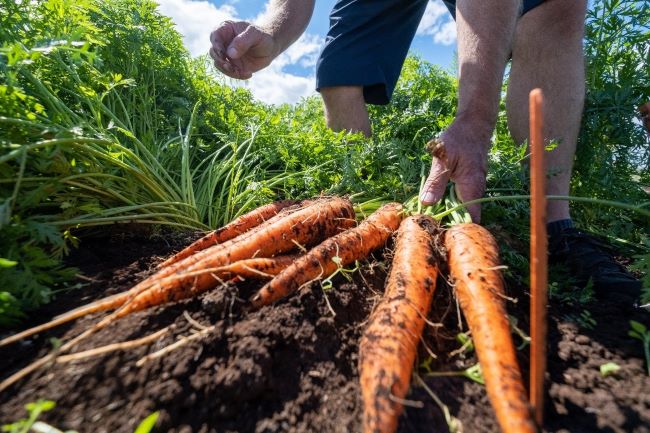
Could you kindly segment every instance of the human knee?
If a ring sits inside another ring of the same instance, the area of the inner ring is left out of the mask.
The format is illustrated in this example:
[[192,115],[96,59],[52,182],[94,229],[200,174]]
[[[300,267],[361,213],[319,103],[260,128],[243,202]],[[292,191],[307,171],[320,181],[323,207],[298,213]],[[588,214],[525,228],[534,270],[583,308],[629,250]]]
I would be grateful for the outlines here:
[[326,107],[349,106],[349,104],[359,105],[365,103],[363,95],[363,88],[360,86],[338,86],[334,87],[326,87],[319,89]]
[[320,91],[325,107],[326,120],[329,128],[338,131],[361,132],[368,136],[372,135],[366,106],[363,94],[363,87],[359,86],[338,86],[321,88]]

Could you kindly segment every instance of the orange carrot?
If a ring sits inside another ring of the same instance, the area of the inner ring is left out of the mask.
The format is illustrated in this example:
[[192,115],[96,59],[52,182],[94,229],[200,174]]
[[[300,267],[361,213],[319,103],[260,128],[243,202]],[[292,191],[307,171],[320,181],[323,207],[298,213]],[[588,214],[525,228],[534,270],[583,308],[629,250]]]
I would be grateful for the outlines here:
[[396,431],[399,416],[402,410],[401,400],[407,395],[413,366],[417,353],[417,349],[436,285],[438,270],[438,257],[434,247],[434,236],[437,230],[437,224],[429,216],[415,216],[404,219],[398,231],[394,256],[384,295],[371,315],[360,342],[359,359],[359,368],[363,408],[363,433],[391,433]]
[[318,279],[323,279],[328,277],[341,267],[368,256],[370,252],[384,245],[392,233],[398,228],[402,218],[402,205],[395,203],[389,203],[378,210],[365,220],[357,227],[350,229],[326,240],[303,256],[259,290],[257,294],[251,299],[252,308],[258,308],[276,301],[296,291],[305,284]]
[[[211,247],[183,260],[179,263],[188,262],[189,266],[176,272],[173,278],[164,278],[170,276],[165,269],[153,276],[147,279],[149,287],[141,291],[130,301],[114,314],[116,318],[156,305],[189,297],[215,286],[219,282],[209,273],[201,272],[206,269],[217,268],[231,264],[237,261],[254,257],[268,257],[293,250],[299,245],[311,246],[348,228],[355,223],[352,205],[347,199],[338,198],[320,200],[283,218],[265,223],[256,232],[249,232],[222,244]],[[106,318],[112,320],[113,315]]]
[[[95,312],[111,310],[119,307],[154,285],[157,280],[195,270],[190,268],[210,255],[215,255],[216,250],[225,254],[216,253],[216,256],[221,258],[216,264],[203,266],[206,268],[213,268],[233,263],[242,259],[247,259],[254,256],[261,257],[266,257],[274,255],[272,248],[265,252],[255,250],[255,240],[250,237],[277,224],[287,218],[296,215],[300,218],[309,220],[308,212],[320,212],[317,210],[308,211],[318,205],[323,206],[331,202],[337,203],[340,211],[344,211],[344,216],[332,221],[327,227],[334,224],[343,229],[351,226],[354,222],[354,213],[348,200],[340,199],[319,199],[304,201],[304,206],[289,207],[255,228],[233,239],[198,252],[177,262],[163,268],[151,276],[142,281],[126,292],[117,294],[81,307],[57,317],[51,321],[6,338],[0,341],[0,347]],[[288,251],[298,246],[293,243],[287,246],[285,242],[283,251]],[[317,231],[318,227],[314,227],[310,232]],[[345,209],[341,208],[341,203],[345,204]],[[171,287],[172,283],[168,282],[166,286]],[[290,236],[286,236],[287,240],[291,241]],[[241,237],[246,242],[239,242]],[[320,233],[312,233],[313,237]],[[224,254],[229,257],[224,260]]]
[[[216,279],[229,280],[234,279],[269,279],[283,270],[295,261],[300,255],[283,255],[272,258],[258,258],[241,260],[222,267],[195,272],[195,274],[208,273]],[[56,317],[50,321],[0,340],[0,347],[48,330],[60,325],[92,313],[111,310],[122,306],[136,296],[132,290],[127,290],[83,306]],[[180,273],[163,279],[167,281],[188,277],[190,275]]]
[[311,246],[350,227],[355,223],[354,210],[349,200],[341,198],[329,198],[313,201],[307,206],[288,214],[277,220],[271,219],[265,223],[257,230],[248,232],[222,244],[211,247],[186,258],[160,271],[132,289],[135,296],[113,313],[71,340],[61,346],[57,352],[52,352],[12,375],[0,383],[0,392],[56,358],[58,352],[63,353],[82,340],[129,313],[177,299],[176,293],[180,293],[179,298],[187,297],[187,293],[203,291],[215,285],[215,278],[205,273],[190,277],[173,278],[173,281],[164,282],[165,278],[177,273],[186,272],[190,274],[196,271],[228,265],[239,260],[257,257],[270,257],[290,251],[299,246]]
[[271,279],[296,261],[301,255],[281,255],[271,258],[255,258],[243,260],[221,267],[220,273],[227,277],[237,280],[254,279]]
[[300,202],[293,200],[282,200],[262,206],[237,218],[228,224],[204,236],[160,264],[158,268],[163,268],[179,261],[197,252],[205,249],[214,245],[223,243],[240,235],[259,225],[277,214],[285,208],[297,205]]
[[479,225],[469,223],[454,226],[446,232],[445,245],[447,250],[450,273],[455,285],[456,295],[469,327],[485,381],[488,396],[496,413],[496,417],[504,433],[532,433],[537,431],[517,361],[505,306],[503,281],[499,271],[498,248],[494,239],[488,231]]
[[[218,265],[212,266],[206,266],[203,268],[208,268],[217,267],[236,262],[241,259],[246,259],[254,257],[266,257],[273,256],[275,253],[267,253],[266,255],[251,248],[250,243],[251,236],[271,226],[297,212],[303,211],[318,203],[322,204],[333,199],[320,199],[316,200],[303,200],[299,205],[286,208],[265,222],[243,234],[222,244],[218,244],[195,253],[170,265],[160,269],[156,272],[131,288],[128,294],[129,299],[133,298],[143,291],[151,287],[155,282],[167,277],[188,272],[190,268],[203,260],[208,256],[213,255],[215,251],[236,250],[237,254],[225,261],[221,260]],[[345,228],[354,223],[354,216],[352,216],[349,221],[344,218],[339,220],[342,228]],[[247,242],[239,243],[240,238],[243,238]],[[109,306],[107,309],[114,308]]]

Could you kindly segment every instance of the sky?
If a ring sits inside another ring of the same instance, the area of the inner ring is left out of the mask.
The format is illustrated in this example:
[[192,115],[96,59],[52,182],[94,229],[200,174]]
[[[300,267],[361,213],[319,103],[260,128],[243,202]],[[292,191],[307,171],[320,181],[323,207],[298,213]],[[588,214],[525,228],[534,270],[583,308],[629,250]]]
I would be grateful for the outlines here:
[[[302,37],[265,69],[256,73],[250,80],[242,81],[227,79],[229,85],[247,87],[257,99],[271,104],[294,103],[305,97],[315,94],[315,66],[327,32],[329,23],[329,14],[336,0],[316,0],[316,7],[310,23]],[[157,0],[160,5],[160,12],[171,17],[182,36],[185,45],[194,57],[207,53],[210,47],[209,34],[220,23],[226,19],[256,22],[263,20],[269,4],[269,0]],[[441,0],[429,0],[427,8],[411,47],[412,52],[435,64],[451,70],[455,53],[456,34],[454,22]]]

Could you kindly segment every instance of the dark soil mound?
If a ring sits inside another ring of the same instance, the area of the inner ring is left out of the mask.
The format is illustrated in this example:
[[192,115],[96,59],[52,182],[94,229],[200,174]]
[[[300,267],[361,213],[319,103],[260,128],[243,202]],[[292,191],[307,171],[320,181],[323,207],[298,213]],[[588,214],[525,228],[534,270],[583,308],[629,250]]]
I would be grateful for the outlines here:
[[[228,284],[196,299],[133,315],[97,333],[77,347],[80,351],[120,341],[137,339],[170,325],[167,334],[150,344],[93,358],[52,365],[34,374],[0,396],[0,423],[8,423],[24,416],[23,404],[42,398],[54,400],[58,406],[41,418],[60,429],[74,429],[80,432],[132,432],[139,421],[152,412],[160,411],[157,431],[193,432],[358,432],[361,424],[357,366],[357,345],[364,323],[381,292],[386,273],[381,261],[373,260],[350,282],[335,280],[335,288],[324,292],[319,285],[274,306],[249,314],[242,310],[243,302],[256,287],[245,284]],[[616,297],[588,307],[596,323],[590,330],[577,324],[581,312],[553,306],[551,315],[546,432],[650,432],[650,377],[646,377],[641,343],[628,337],[629,319],[648,323],[648,314],[633,310],[628,299]],[[457,310],[450,291],[441,280],[430,320],[444,326],[428,326],[420,350],[419,373],[428,387],[413,385],[408,399],[413,402],[400,419],[400,432],[447,432],[446,418],[429,393],[433,392],[462,423],[464,433],[498,431],[483,386],[464,378],[431,376],[431,372],[462,370],[476,363],[474,353],[449,354],[460,346],[455,337],[459,331]],[[126,289],[152,271],[166,254],[190,241],[191,236],[146,239],[127,235],[115,235],[87,243],[70,260],[90,278],[88,286],[60,298],[54,306],[36,316],[39,321],[108,294]],[[95,322],[100,316],[93,316],[0,351],[0,370],[3,378],[50,350],[50,337],[71,338]],[[191,322],[215,328],[163,357],[136,366],[137,360],[201,329]],[[522,301],[508,306],[522,329],[527,329],[525,294],[510,290]],[[612,376],[601,377],[599,366],[614,361],[622,368]],[[526,349],[519,351],[522,367],[528,364]]]

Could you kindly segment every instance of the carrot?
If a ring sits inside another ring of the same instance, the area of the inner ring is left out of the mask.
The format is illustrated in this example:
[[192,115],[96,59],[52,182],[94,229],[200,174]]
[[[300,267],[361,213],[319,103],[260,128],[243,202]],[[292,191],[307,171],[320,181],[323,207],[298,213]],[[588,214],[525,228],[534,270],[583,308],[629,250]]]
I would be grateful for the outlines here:
[[[296,260],[299,255],[284,255],[271,258],[258,258],[242,260],[218,268],[199,271],[194,274],[209,273],[218,279],[269,279],[276,275]],[[42,332],[89,314],[119,308],[136,296],[131,289],[94,302],[63,314],[46,323],[34,327],[0,340],[0,347]],[[174,276],[163,278],[167,280],[184,278],[190,275],[180,273]]]
[[402,218],[402,205],[395,203],[390,203],[383,206],[359,225],[333,237],[329,238],[300,258],[260,289],[250,301],[253,308],[258,308],[276,301],[296,291],[305,284],[315,280],[329,277],[338,269],[360,259],[367,257],[370,252],[384,245],[391,234],[398,228]]
[[[242,259],[247,259],[254,256],[261,257],[266,257],[274,255],[272,248],[267,252],[255,250],[255,239],[250,240],[252,236],[269,228],[290,217],[297,215],[293,220],[297,224],[303,219],[310,222],[309,212],[314,212],[318,213],[320,208],[330,203],[334,203],[342,213],[341,216],[325,225],[331,230],[333,224],[339,226],[343,229],[351,226],[354,222],[354,214],[351,204],[346,200],[338,198],[325,198],[314,200],[305,200],[298,206],[285,208],[281,212],[255,228],[233,239],[198,252],[161,269],[156,273],[137,284],[129,290],[81,307],[57,317],[52,321],[42,324],[1,340],[0,347],[52,328],[92,313],[118,308],[144,291],[148,290],[158,281],[164,278],[186,273],[197,269],[189,269],[210,255],[220,258],[211,265],[207,264],[202,268],[213,268],[233,263]],[[292,241],[301,242],[286,236],[289,245],[285,242],[283,251],[288,251],[298,246]],[[313,227],[310,231],[312,237],[319,236],[323,237],[329,233],[319,233],[319,227],[323,230],[323,224],[318,227]],[[291,222],[283,227],[290,232],[294,223]],[[225,252],[226,259],[214,251]],[[170,289],[173,284],[168,282]],[[241,238],[246,242],[241,242]]]
[[276,220],[272,218],[255,231],[246,233],[223,244],[213,246],[197,253],[161,270],[156,274],[135,287],[139,290],[130,293],[138,293],[119,309],[79,335],[61,346],[58,352],[52,352],[22,369],[0,383],[0,392],[55,359],[58,353],[62,353],[89,336],[129,313],[176,299],[175,293],[187,294],[193,292],[199,292],[214,285],[214,278],[204,272],[197,276],[176,278],[169,282],[163,283],[164,278],[179,272],[179,266],[183,267],[182,272],[190,273],[210,268],[228,265],[239,260],[257,257],[268,257],[290,251],[301,245],[311,246],[353,225],[355,220],[353,207],[349,200],[337,197],[313,201],[307,206]]
[[197,252],[217,244],[223,243],[240,235],[259,225],[277,214],[284,209],[299,204],[299,202],[294,200],[282,200],[262,206],[237,218],[226,225],[204,236],[160,264],[158,268],[163,268],[179,261]]
[[438,258],[434,245],[434,236],[437,231],[437,224],[429,216],[414,216],[404,220],[399,228],[392,267],[388,278],[384,295],[371,315],[360,342],[359,359],[359,368],[363,408],[363,432],[368,433],[391,433],[396,431],[398,418],[402,410],[401,400],[406,396],[419,342],[435,289],[438,272]]
[[[251,241],[252,237],[264,230],[297,213],[300,215],[318,204],[323,205],[335,199],[320,199],[316,200],[305,200],[298,205],[286,208],[265,222],[243,234],[223,243],[204,249],[159,270],[131,288],[125,296],[130,300],[142,292],[152,287],[156,281],[175,275],[183,274],[197,269],[190,269],[210,256],[220,258],[211,264],[209,263],[198,267],[212,268],[230,264],[240,260],[254,257],[267,257],[275,255],[272,248],[265,252],[253,249],[255,241]],[[335,222],[345,229],[354,223],[354,214],[351,204],[346,199],[351,217],[338,218]],[[299,245],[292,244],[287,248],[278,252],[289,251]],[[113,305],[98,311],[114,308]],[[125,301],[120,299],[121,306]],[[223,253],[227,256],[224,260]]]
[[255,258],[243,260],[221,267],[220,271],[223,275],[237,280],[254,279],[271,279],[296,261],[301,255],[281,255],[271,258]]
[[[258,231],[246,233],[239,237],[199,252],[179,263],[192,259],[193,263],[182,271],[178,271],[173,278],[164,278],[170,275],[154,276],[149,278],[150,286],[136,295],[131,301],[114,314],[116,318],[156,305],[189,297],[215,286],[218,280],[204,270],[229,265],[237,261],[253,257],[268,257],[290,251],[301,245],[310,246],[338,233],[354,224],[354,211],[348,199],[333,198],[317,201],[307,207],[278,220],[265,223]],[[166,269],[160,272],[166,274]]]
[[450,273],[455,285],[456,295],[473,337],[473,341],[483,373],[488,396],[496,413],[496,417],[504,433],[531,433],[537,431],[517,361],[505,306],[503,282],[499,271],[498,248],[494,239],[486,229],[478,225],[469,223],[454,226],[446,232],[445,245],[447,250]]

